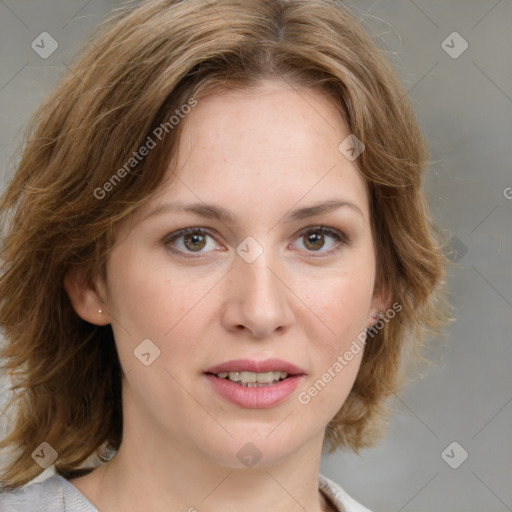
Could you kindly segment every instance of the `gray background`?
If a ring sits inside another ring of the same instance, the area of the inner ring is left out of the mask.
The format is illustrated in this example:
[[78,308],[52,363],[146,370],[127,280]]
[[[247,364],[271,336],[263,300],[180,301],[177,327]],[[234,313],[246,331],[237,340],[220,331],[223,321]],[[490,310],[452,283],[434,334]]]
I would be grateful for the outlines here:
[[[433,363],[392,402],[394,412],[387,437],[374,448],[361,451],[361,455],[339,452],[323,458],[322,473],[340,483],[352,495],[374,511],[431,511],[498,512],[512,510],[512,381],[510,369],[512,346],[509,327],[512,310],[512,220],[512,138],[512,0],[401,0],[355,1],[349,5],[389,54],[402,79],[430,147],[431,164],[425,180],[435,220],[453,236],[449,253],[457,265],[450,270],[451,299],[457,320],[448,329],[444,342],[432,340],[430,354]],[[63,73],[76,48],[117,2],[105,0],[4,0],[0,2],[0,159],[2,182],[12,174],[17,158],[16,150],[29,116]],[[43,59],[30,47],[33,40],[44,31],[51,33],[60,46],[50,57]],[[463,41],[451,33],[456,31],[470,46],[459,56]]]

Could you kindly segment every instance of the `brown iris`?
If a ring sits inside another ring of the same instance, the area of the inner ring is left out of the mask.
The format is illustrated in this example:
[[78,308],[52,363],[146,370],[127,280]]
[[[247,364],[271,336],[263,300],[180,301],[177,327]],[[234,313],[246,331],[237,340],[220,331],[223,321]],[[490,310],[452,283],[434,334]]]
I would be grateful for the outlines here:
[[184,243],[187,248],[188,249],[195,252],[199,251],[205,247],[206,243],[206,237],[202,234],[193,233],[184,235]]
[[322,232],[314,232],[303,237],[305,246],[311,250],[317,250],[322,248],[325,242],[325,238]]

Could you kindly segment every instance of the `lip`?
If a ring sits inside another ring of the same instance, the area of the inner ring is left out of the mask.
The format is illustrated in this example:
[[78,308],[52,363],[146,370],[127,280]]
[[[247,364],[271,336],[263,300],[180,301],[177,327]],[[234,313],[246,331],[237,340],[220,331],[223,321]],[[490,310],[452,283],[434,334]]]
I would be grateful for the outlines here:
[[[205,376],[211,384],[213,389],[226,400],[244,408],[257,409],[269,408],[277,405],[290,396],[297,388],[299,384],[305,377],[305,371],[293,364],[279,359],[268,359],[259,361],[244,359],[237,359],[216,365],[205,372]],[[245,371],[259,373],[274,371],[282,371],[288,373],[287,378],[270,386],[258,387],[245,387],[226,379],[217,378],[215,374],[234,371]]]
[[259,361],[246,359],[236,359],[215,366],[207,370],[205,373],[210,374],[216,374],[224,372],[244,371],[258,373],[263,373],[271,371],[282,371],[288,373],[288,375],[295,376],[305,375],[306,372],[296,365],[280,359],[268,359]]
[[245,387],[238,384],[227,379],[222,379],[210,374],[204,374],[210,382],[214,390],[222,397],[230,402],[242,407],[252,409],[260,409],[269,408],[275,406],[290,396],[297,388],[304,375],[297,375],[291,376],[270,386],[260,387]]

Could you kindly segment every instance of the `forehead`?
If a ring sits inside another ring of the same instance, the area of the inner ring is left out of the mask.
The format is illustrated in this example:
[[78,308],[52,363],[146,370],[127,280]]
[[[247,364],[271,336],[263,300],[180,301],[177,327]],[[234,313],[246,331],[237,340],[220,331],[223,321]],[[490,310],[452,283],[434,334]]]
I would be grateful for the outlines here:
[[350,134],[333,100],[317,89],[293,87],[274,81],[264,81],[250,88],[236,91],[220,90],[200,100],[198,105],[186,119],[180,148],[184,153],[199,144],[203,152],[210,152],[228,159],[235,157],[249,161],[264,158],[267,153],[270,158],[286,157],[291,159],[293,155],[310,151],[316,156],[323,151],[335,149],[339,144],[338,140]]
[[338,149],[341,142],[350,134],[333,100],[316,89],[294,88],[274,82],[263,82],[254,88],[236,91],[223,90],[199,100],[197,106],[186,116],[177,151],[171,165],[179,179],[164,183],[148,207],[154,207],[158,202],[177,199],[181,201],[215,203],[250,213],[252,207],[261,211],[272,210],[274,218],[278,209],[288,208],[303,200],[310,204],[326,199],[342,198],[358,204],[361,210],[367,210],[367,186],[354,161],[349,161]]

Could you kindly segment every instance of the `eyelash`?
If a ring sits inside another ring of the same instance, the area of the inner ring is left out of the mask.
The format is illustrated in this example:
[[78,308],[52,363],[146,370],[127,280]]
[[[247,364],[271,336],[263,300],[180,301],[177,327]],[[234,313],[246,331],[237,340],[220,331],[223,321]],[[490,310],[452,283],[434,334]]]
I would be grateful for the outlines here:
[[[308,258],[316,258],[330,256],[344,247],[350,244],[349,239],[341,232],[335,229],[319,225],[321,226],[308,227],[303,229],[297,234],[296,239],[302,238],[306,235],[312,233],[319,233],[332,237],[337,243],[336,247],[327,251],[309,251]],[[170,247],[171,244],[180,238],[190,234],[195,234],[203,236],[208,236],[215,239],[211,231],[205,228],[194,227],[187,228],[171,233],[164,238],[163,243],[172,252],[186,258],[201,258],[208,252],[187,252]]]

